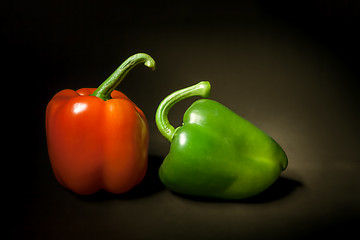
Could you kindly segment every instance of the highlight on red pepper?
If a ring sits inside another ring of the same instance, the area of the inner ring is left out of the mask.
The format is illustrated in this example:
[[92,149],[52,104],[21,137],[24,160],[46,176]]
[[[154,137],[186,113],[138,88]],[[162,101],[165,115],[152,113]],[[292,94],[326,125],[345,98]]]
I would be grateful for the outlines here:
[[51,164],[54,174],[60,184],[78,194],[85,195],[92,194],[102,189],[117,194],[127,192],[142,181],[147,170],[149,133],[147,120],[143,112],[125,95],[115,89],[133,67],[142,63],[154,71],[156,62],[148,55],[141,52],[130,57],[117,68],[114,73],[97,88],[83,88],[76,91],[68,89],[61,91],[55,95],[47,105],[46,114],[46,130],[48,151]]

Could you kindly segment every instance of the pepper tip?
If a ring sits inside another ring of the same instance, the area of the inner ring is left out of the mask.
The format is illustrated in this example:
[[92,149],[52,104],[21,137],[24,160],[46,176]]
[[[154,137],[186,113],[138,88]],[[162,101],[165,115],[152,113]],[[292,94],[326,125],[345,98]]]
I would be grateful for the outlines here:
[[147,54],[144,54],[146,58],[146,61],[144,63],[145,66],[149,68],[150,68],[150,70],[154,71],[156,67],[155,61],[152,57]]
[[211,85],[209,81],[202,81],[198,83],[199,89],[200,87],[203,91],[201,92],[201,96],[205,98],[209,97],[211,88]]

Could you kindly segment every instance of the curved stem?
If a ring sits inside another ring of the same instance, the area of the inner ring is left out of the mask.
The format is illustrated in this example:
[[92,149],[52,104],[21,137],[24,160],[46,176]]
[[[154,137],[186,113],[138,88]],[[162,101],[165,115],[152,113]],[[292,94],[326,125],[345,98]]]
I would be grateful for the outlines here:
[[156,112],[156,123],[159,130],[162,135],[171,142],[176,129],[171,125],[168,119],[168,115],[169,111],[175,104],[184,99],[194,96],[208,97],[210,93],[211,84],[207,81],[203,81],[197,84],[177,91],[171,94],[164,99],[160,104]]
[[156,69],[155,68],[155,62],[153,58],[148,55],[144,53],[138,53],[134,55],[133,55],[127,59],[108,77],[95,91],[92,95],[100,98],[105,101],[111,99],[111,92],[117,88],[117,87],[121,82],[129,71],[134,67],[139,64],[144,63],[144,65],[148,67],[152,70]]

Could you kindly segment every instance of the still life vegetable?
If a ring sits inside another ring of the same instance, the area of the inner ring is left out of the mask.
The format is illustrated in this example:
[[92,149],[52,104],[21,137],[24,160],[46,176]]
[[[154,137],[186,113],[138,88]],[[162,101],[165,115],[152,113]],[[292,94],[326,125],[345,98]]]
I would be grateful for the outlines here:
[[169,110],[179,101],[194,96],[208,97],[210,92],[210,83],[205,80],[195,85],[177,91],[171,94],[160,103],[156,113],[156,123],[159,130],[166,139],[171,142],[170,150],[160,167],[159,174],[161,180],[167,188],[175,192],[187,195],[227,199],[241,199],[253,196],[263,191],[273,184],[283,170],[287,167],[288,161],[286,154],[277,142],[261,130],[223,105],[216,101],[208,99],[200,99],[193,103],[186,111],[183,117],[183,125],[175,129],[170,123],[168,119]]

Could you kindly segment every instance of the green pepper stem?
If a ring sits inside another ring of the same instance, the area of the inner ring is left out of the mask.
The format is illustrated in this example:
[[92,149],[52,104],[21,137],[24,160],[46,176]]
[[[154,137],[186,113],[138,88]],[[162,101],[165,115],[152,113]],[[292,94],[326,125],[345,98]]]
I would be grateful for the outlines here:
[[176,129],[171,125],[168,119],[168,115],[169,111],[175,104],[184,99],[195,96],[200,96],[205,98],[209,96],[211,87],[210,83],[207,81],[202,81],[197,84],[177,91],[171,94],[164,99],[160,104],[156,112],[156,116],[155,118],[157,126],[160,132],[167,140],[171,142]]
[[106,80],[96,89],[92,95],[100,98],[105,101],[111,99],[111,92],[117,88],[126,75],[131,69],[139,64],[144,63],[144,65],[148,67],[152,70],[156,69],[155,68],[155,62],[153,58],[148,55],[144,53],[138,53],[133,55],[124,61]]

